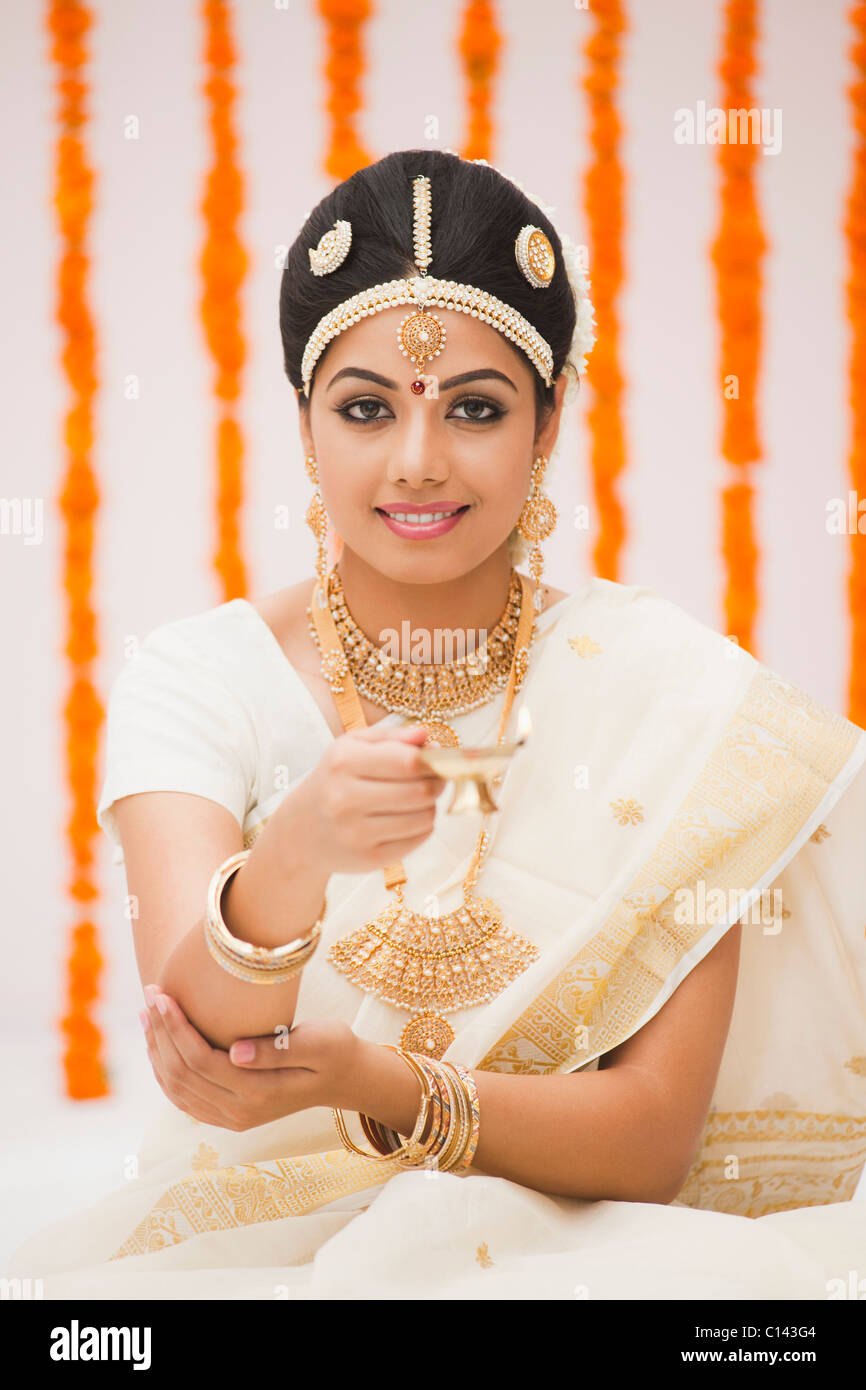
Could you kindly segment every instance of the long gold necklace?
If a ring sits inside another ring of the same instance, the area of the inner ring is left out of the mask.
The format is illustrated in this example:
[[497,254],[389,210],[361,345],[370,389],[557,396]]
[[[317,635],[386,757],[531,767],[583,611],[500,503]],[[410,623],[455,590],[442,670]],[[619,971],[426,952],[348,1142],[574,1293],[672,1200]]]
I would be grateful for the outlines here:
[[[489,898],[481,898],[471,893],[490,845],[485,813],[463,889],[463,905],[449,913],[433,917],[409,909],[401,890],[408,877],[400,860],[383,868],[386,888],[397,896],[377,917],[335,942],[327,955],[332,964],[353,983],[397,1007],[414,1011],[401,1036],[402,1048],[440,1058],[456,1035],[442,1014],[490,1001],[538,958],[538,947],[504,925],[500,908]],[[330,686],[345,730],[367,726],[348,657],[343,649],[325,589],[316,580],[310,608],[322,657],[322,670]],[[527,577],[515,571],[520,585],[520,607],[506,693],[496,741],[501,744],[515,694],[521,689],[527,672],[535,618],[532,587]]]
[[[507,683],[513,658],[520,610],[521,589],[518,572],[512,567],[507,601],[502,616],[483,644],[452,661],[437,662],[400,661],[382,647],[376,647],[355,622],[348,608],[336,567],[328,575],[328,606],[333,617],[345,662],[360,694],[389,711],[419,718],[428,730],[431,742],[441,746],[460,746],[459,738],[446,719],[470,711],[493,699]],[[318,630],[310,608],[306,609],[310,634],[322,653]]]

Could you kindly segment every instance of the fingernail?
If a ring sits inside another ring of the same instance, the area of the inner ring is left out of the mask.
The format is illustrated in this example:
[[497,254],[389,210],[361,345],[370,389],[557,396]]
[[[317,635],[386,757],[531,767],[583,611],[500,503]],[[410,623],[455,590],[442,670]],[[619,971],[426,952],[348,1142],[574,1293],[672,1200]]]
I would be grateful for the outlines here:
[[147,1034],[150,1028],[150,1023],[146,1011],[140,1011],[138,1014],[139,1019],[145,1034]]
[[250,1061],[253,1057],[255,1053],[255,1045],[250,1041],[235,1042],[230,1049],[230,1057],[233,1062],[243,1062]]
[[155,996],[159,993],[157,985],[150,984],[144,987],[143,994],[148,1007],[153,1007]]
[[168,1000],[166,996],[162,994],[158,994],[155,999],[155,1003],[157,1008],[162,1015],[166,1014],[168,1007]]

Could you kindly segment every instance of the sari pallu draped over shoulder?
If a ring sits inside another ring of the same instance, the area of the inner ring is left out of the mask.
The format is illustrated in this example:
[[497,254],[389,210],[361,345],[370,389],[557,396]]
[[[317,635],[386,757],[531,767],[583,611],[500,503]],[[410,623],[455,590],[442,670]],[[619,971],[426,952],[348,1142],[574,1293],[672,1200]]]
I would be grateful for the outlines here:
[[[674,1203],[752,1217],[851,1199],[866,1158],[866,734],[653,591],[596,579],[566,600],[530,665],[520,700],[532,711],[533,737],[510,766],[498,795],[500,814],[491,819],[492,848],[477,890],[502,905],[505,922],[540,945],[540,958],[493,1001],[458,1014],[447,1058],[481,1070],[529,1074],[563,1073],[590,1066],[648,1022],[734,921],[744,921],[737,992],[713,1100],[686,1183]],[[338,1148],[320,1113],[314,1143],[280,1147],[280,1123],[226,1138],[218,1156],[202,1143],[195,1164],[175,1182],[158,1162],[127,1212],[136,1212],[110,1259],[145,1255],[197,1236],[314,1212],[386,1182],[400,1169]],[[382,873],[340,878],[328,911],[331,939],[375,915],[383,901]],[[441,894],[457,889],[466,870],[436,831],[406,865],[412,893],[415,863],[432,869]],[[243,843],[251,845],[273,806],[252,812]],[[317,979],[337,978],[332,966],[320,959]],[[393,1009],[395,1041],[407,1016]],[[322,1016],[321,998],[312,994],[313,1016]]]

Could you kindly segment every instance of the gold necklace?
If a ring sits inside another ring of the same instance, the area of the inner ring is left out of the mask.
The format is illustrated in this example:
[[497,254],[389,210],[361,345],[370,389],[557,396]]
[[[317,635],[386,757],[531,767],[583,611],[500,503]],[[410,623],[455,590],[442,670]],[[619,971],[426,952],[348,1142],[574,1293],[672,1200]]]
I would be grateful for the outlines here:
[[[538,947],[502,924],[502,912],[490,898],[480,898],[471,893],[490,843],[485,814],[463,889],[463,904],[452,912],[434,917],[412,911],[404,900],[402,886],[408,879],[400,860],[383,868],[387,890],[396,892],[397,902],[388,905],[374,920],[354,930],[332,945],[327,956],[333,965],[353,983],[397,1007],[416,1011],[401,1033],[402,1048],[440,1058],[456,1035],[441,1013],[471,1007],[494,998],[538,957]],[[325,592],[318,581],[314,585],[311,607],[325,674],[345,729],[367,727],[355,683]],[[535,610],[530,580],[516,571],[521,590],[520,611],[506,693],[496,741],[501,744],[515,695],[522,686],[529,666],[529,650],[534,634]]]
[[[483,645],[452,662],[430,663],[397,660],[383,648],[376,647],[356,624],[346,604],[339,574],[335,567],[328,575],[328,603],[346,661],[358,691],[372,702],[394,713],[418,717],[428,730],[431,742],[441,746],[460,746],[459,737],[446,721],[447,717],[469,712],[494,698],[507,682],[511,667],[520,612],[521,588],[517,571],[512,566],[508,597],[503,614]],[[318,631],[310,608],[306,609],[310,634],[322,653]]]

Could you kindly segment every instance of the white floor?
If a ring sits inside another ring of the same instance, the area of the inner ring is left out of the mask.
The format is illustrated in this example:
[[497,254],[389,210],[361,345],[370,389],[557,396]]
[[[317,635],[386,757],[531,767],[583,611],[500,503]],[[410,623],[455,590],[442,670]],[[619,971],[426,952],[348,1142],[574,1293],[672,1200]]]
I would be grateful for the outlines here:
[[[56,1036],[28,1039],[25,1044],[4,1041],[2,1061],[8,1070],[3,1082],[6,1128],[0,1140],[0,1275],[6,1268],[9,1255],[26,1237],[58,1218],[89,1206],[103,1195],[124,1184],[124,1166],[136,1152],[151,1109],[163,1099],[152,1074],[137,1021],[134,1031],[112,1034],[115,1094],[104,1100],[77,1103],[62,1097]],[[855,1196],[866,1201],[866,1171]]]
[[112,1033],[112,1096],[94,1101],[71,1101],[63,1095],[57,1035],[28,1038],[24,1044],[3,1040],[3,1110],[7,1120],[0,1142],[0,1273],[6,1269],[9,1255],[26,1237],[54,1221],[90,1205],[125,1182],[124,1164],[136,1153],[152,1107],[163,1098],[152,1073],[137,1020],[134,1032]]

